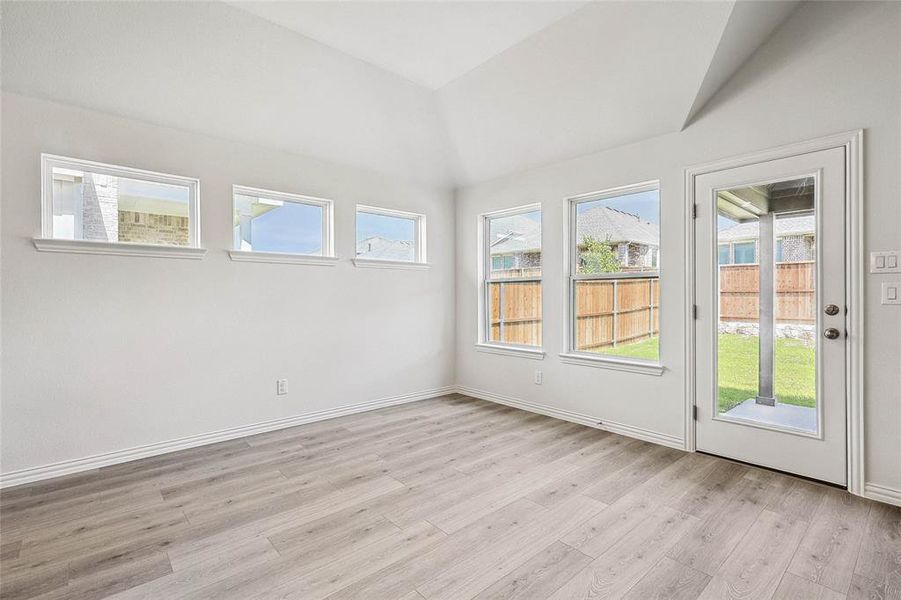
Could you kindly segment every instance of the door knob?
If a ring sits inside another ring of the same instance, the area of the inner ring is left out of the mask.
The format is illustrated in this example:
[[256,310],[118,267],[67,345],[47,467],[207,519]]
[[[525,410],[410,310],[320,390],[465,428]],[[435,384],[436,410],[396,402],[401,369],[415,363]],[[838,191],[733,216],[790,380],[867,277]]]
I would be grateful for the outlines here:
[[838,306],[834,304],[828,304],[824,309],[825,314],[830,315],[828,316],[833,316],[838,314],[840,310]]
[[827,328],[824,332],[824,337],[831,340],[837,339],[840,335],[839,329],[833,328]]

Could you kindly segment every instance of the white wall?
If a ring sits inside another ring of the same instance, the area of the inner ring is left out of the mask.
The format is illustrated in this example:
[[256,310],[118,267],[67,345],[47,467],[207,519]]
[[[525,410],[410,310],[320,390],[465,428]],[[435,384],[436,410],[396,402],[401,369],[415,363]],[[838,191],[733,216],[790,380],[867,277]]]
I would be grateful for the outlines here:
[[[866,250],[898,249],[901,244],[901,51],[901,5],[889,3],[809,3],[801,8],[713,99],[687,130],[459,190],[457,196],[457,380],[460,385],[655,432],[676,438],[683,438],[685,289],[683,169],[687,166],[858,128],[865,128]],[[557,355],[563,348],[564,271],[562,239],[566,196],[658,178],[661,183],[662,210],[661,255],[661,357],[667,371],[659,377],[562,364]],[[546,360],[540,361],[477,352],[477,221],[479,213],[540,201],[543,207],[544,293],[543,307]],[[879,304],[880,285],[886,276],[866,276],[866,481],[901,491],[901,309]],[[534,369],[544,370],[544,385],[531,383]]]
[[[382,176],[300,156],[178,131],[4,92],[2,99],[2,473],[392,396],[437,389],[454,383],[454,208],[449,191],[400,183]],[[36,252],[30,240],[40,234],[40,152],[47,152],[195,177],[201,180],[202,245],[210,250],[203,261],[46,253]],[[428,221],[429,271],[359,269],[344,259],[334,268],[231,262],[226,253],[232,242],[231,186],[235,183],[331,198],[336,202],[336,252],[347,260],[354,252],[354,203],[362,203],[425,213]],[[276,378],[288,378],[289,395],[275,396]]]
[[450,175],[446,162],[446,133],[431,91],[384,70],[219,1],[160,2],[3,2],[1,6],[3,90],[53,100],[153,123],[307,155],[434,184],[446,184]]

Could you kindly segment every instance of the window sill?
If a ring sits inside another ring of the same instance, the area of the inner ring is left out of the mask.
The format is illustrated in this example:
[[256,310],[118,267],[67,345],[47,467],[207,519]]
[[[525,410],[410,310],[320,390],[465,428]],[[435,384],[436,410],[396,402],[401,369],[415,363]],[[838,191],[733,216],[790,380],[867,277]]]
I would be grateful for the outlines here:
[[228,253],[232,261],[241,262],[270,263],[307,265],[331,267],[336,265],[339,259],[335,257],[282,253],[271,252],[253,251],[230,250]]
[[569,353],[560,353],[560,358],[562,363],[584,366],[609,369],[657,376],[661,376],[665,370],[664,366],[658,363],[654,363],[642,361],[604,357],[587,356],[583,354]]
[[426,270],[430,269],[431,265],[427,263],[422,263],[402,261],[382,260],[376,259],[354,258],[353,262],[356,267],[369,268],[412,270]]
[[476,345],[476,350],[480,352],[520,357],[536,360],[543,360],[545,357],[545,352],[540,349],[533,349],[524,347],[508,346],[498,344],[480,343]]
[[100,242],[96,241],[58,239],[42,238],[34,238],[33,243],[37,251],[85,254],[100,254],[124,256],[133,256],[200,260],[204,258],[207,250],[203,248],[142,244]]

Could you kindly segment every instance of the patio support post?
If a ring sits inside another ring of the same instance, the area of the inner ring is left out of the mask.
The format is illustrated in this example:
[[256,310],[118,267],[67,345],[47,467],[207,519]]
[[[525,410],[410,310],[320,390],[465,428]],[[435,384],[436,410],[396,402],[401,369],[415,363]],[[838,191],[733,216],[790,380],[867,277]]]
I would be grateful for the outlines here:
[[774,227],[775,213],[769,212],[759,217],[759,248],[758,252],[759,278],[759,373],[758,392],[756,403],[770,406],[774,406],[776,402],[774,391],[775,317],[775,242]]

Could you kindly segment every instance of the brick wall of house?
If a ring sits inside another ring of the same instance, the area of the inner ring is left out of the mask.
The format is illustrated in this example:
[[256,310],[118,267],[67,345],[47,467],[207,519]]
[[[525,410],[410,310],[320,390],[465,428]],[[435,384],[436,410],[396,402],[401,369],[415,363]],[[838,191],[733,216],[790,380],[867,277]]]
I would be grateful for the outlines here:
[[118,241],[125,242],[170,245],[189,245],[189,235],[188,218],[168,215],[161,215],[126,211],[118,212]]
[[118,230],[118,177],[85,172],[83,178],[82,192],[83,204],[83,219],[82,224],[83,238],[87,240],[114,242],[119,241]]

